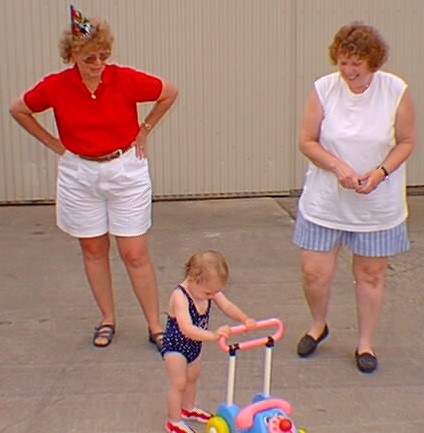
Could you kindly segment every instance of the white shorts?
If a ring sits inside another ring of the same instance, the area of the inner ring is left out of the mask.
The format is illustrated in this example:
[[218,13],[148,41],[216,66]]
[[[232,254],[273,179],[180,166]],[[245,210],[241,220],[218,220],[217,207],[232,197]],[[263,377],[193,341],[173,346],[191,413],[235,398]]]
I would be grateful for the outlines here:
[[138,159],[135,154],[136,149],[132,148],[117,159],[106,162],[87,161],[67,150],[60,158],[58,168],[56,212],[57,218],[57,225],[65,232],[73,236],[80,238],[96,237],[107,233],[118,236],[136,236],[146,233],[151,225],[151,214],[152,188],[147,159]]

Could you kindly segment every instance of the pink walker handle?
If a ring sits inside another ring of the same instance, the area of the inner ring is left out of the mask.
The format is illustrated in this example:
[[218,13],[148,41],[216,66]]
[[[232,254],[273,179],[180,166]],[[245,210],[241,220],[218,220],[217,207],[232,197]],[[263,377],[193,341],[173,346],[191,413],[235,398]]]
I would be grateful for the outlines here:
[[[257,321],[257,327],[251,331],[263,328],[272,327],[277,327],[275,333],[271,336],[275,342],[280,339],[283,335],[284,330],[284,326],[281,320],[274,318],[265,319]],[[237,344],[240,350],[244,350],[249,349],[255,347],[266,345],[270,337],[267,336],[243,341]],[[246,326],[242,324],[230,327],[231,335],[249,332]],[[219,345],[221,350],[225,352],[229,352],[230,347],[227,343],[225,335],[219,338]]]

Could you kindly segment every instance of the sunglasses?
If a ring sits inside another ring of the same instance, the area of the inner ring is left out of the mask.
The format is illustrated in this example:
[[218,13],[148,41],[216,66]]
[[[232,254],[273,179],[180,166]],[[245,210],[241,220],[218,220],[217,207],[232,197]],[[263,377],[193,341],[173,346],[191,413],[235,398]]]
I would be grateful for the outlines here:
[[84,63],[89,64],[94,64],[98,58],[101,61],[106,61],[111,55],[111,51],[104,51],[106,52],[101,52],[97,54],[91,54],[87,56],[82,59]]

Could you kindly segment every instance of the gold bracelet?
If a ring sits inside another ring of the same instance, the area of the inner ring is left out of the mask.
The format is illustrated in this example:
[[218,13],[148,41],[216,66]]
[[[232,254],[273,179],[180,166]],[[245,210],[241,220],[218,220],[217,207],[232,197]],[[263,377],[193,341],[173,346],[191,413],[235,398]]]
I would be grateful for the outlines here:
[[148,132],[149,131],[152,129],[152,125],[144,121],[141,124],[141,126],[145,128]]

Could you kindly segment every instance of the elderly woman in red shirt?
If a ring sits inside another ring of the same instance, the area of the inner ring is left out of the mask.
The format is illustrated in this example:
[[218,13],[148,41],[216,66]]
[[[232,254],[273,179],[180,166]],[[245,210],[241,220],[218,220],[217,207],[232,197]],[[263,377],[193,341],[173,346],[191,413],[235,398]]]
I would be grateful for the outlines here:
[[[149,341],[161,350],[162,328],[159,317],[159,303],[155,272],[146,246],[146,235],[151,225],[151,185],[146,150],[147,136],[177,99],[177,88],[166,80],[132,68],[108,63],[113,45],[113,36],[107,21],[86,18],[71,6],[71,28],[64,32],[60,45],[61,57],[69,68],[46,76],[11,104],[10,112],[17,122],[44,145],[60,155],[57,188],[57,224],[62,230],[79,239],[82,251],[85,271],[90,286],[101,313],[101,322],[94,330],[93,345],[106,348],[112,341],[116,326],[110,262],[110,235],[115,236],[120,256],[125,265],[135,293],[146,318],[149,329]],[[53,108],[58,132],[58,138],[44,127],[33,114]],[[137,103],[154,102],[152,108],[142,123],[138,120]]]

